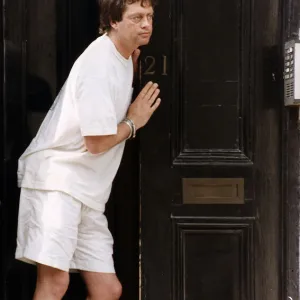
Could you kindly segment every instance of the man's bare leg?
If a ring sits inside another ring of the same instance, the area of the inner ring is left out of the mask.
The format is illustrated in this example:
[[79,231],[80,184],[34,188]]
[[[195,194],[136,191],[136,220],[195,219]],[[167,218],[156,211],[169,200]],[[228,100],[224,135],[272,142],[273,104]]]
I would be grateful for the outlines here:
[[38,264],[36,289],[33,300],[61,300],[67,290],[69,283],[69,274],[66,272],[44,265]]
[[117,300],[121,297],[122,291],[122,287],[116,275],[111,273],[101,273],[82,271],[81,273],[86,284],[88,291],[88,296],[87,300]]

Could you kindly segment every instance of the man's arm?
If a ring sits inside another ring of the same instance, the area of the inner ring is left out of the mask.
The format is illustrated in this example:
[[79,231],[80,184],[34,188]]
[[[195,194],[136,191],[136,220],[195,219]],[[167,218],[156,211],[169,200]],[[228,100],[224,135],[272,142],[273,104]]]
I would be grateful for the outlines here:
[[[154,112],[160,104],[161,100],[157,98],[160,92],[156,83],[149,82],[143,89],[138,96],[134,102],[130,105],[127,116],[134,123],[137,130],[146,125],[149,120]],[[128,125],[124,123],[120,123],[117,130],[117,134],[113,135],[101,136],[85,136],[84,138],[86,147],[89,152],[93,154],[99,154],[107,151],[116,145],[127,139],[130,134],[130,129]]]
[[99,154],[107,151],[116,145],[127,139],[130,133],[130,129],[127,124],[121,122],[118,126],[117,134],[115,135],[101,136],[90,136],[84,137],[86,147],[88,151],[92,154]]

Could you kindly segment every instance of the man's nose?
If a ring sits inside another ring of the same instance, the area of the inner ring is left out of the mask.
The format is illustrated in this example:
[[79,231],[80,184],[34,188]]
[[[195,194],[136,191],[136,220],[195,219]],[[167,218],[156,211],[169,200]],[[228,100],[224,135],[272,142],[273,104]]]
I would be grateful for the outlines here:
[[143,28],[150,27],[152,26],[152,24],[151,20],[149,20],[147,16],[143,18],[141,25]]

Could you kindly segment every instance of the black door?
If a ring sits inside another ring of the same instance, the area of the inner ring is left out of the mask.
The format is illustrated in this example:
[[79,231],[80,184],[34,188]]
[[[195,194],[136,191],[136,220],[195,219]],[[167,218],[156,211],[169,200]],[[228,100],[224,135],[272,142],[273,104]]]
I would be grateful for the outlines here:
[[[1,83],[1,106],[0,110],[1,134],[1,165],[0,169],[1,179],[1,280],[0,300],[31,300],[34,291],[36,275],[36,268],[15,260],[17,218],[19,201],[19,191],[16,180],[17,160],[33,137],[69,72],[74,61],[90,42],[94,40],[98,35],[99,12],[96,0],[87,1],[63,0],[56,1],[40,0],[18,0],[14,1],[5,1],[5,11],[1,5],[3,31],[4,35],[1,39],[2,46]],[[122,299],[129,300],[138,299],[139,271],[138,267],[139,243],[138,176],[138,150],[136,142],[127,145],[120,169],[115,181],[111,197],[107,209],[109,225],[115,240],[115,263],[117,274],[123,285],[123,294]],[[79,274],[72,274],[70,287],[64,299],[85,299],[86,291]]]
[[155,116],[141,133],[141,216],[142,248],[142,299],[229,300],[282,300],[284,282],[282,273],[283,235],[282,162],[281,158],[282,138],[281,117],[283,109],[280,75],[281,61],[283,2],[275,0],[246,1],[242,0],[213,0],[209,1],[189,0],[160,1],[155,17],[155,31],[152,44],[143,51],[141,70],[143,84],[149,80],[160,83],[162,104]]

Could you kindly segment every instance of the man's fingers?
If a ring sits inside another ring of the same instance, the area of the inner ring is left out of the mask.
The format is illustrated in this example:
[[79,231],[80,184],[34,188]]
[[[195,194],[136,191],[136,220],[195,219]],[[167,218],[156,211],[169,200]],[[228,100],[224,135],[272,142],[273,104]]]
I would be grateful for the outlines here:
[[158,108],[161,103],[161,99],[159,97],[150,109],[151,110],[151,114],[153,114],[157,108]]
[[145,97],[146,99],[144,100],[149,101],[154,93],[157,89],[158,88],[158,84],[156,83],[154,83],[149,89],[146,94]]
[[150,81],[150,83],[149,81],[141,91],[139,95],[140,95],[143,99],[148,92],[149,90],[153,85],[153,82]]
[[136,49],[133,53],[132,58],[134,62],[138,62],[137,61],[140,55],[141,51],[140,49]]
[[138,49],[137,49],[133,52],[132,57],[132,58],[134,70],[135,74],[136,73],[138,69],[138,59],[140,55],[141,51]]
[[152,106],[155,101],[157,98],[160,92],[160,90],[158,89],[156,89],[153,94],[149,100],[150,107],[151,106]]

